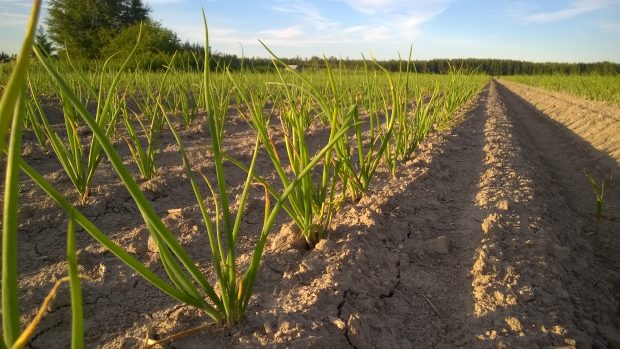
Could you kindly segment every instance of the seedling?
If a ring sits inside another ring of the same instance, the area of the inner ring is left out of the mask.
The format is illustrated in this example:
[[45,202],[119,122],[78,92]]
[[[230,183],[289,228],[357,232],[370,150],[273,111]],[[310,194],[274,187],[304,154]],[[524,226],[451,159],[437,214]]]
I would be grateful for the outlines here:
[[605,182],[603,178],[598,184],[592,176],[584,172],[589,181],[596,199],[595,214],[599,222],[602,218],[603,213],[604,193]]

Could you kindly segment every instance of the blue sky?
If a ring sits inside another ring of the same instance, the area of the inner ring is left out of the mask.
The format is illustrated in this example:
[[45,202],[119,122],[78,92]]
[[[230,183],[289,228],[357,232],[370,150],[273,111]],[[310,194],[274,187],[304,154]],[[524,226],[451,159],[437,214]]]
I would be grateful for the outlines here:
[[[620,0],[532,0],[514,1],[492,0],[303,0],[211,0],[201,1],[179,0],[145,0],[152,11],[151,16],[165,26],[177,32],[182,40],[201,42],[203,38],[201,7],[205,8],[210,31],[211,47],[217,51],[241,55],[242,46],[246,56],[269,56],[257,39],[263,41],[280,56],[285,57],[322,55],[355,58],[372,55],[380,59],[397,58],[399,51],[404,57],[412,44],[415,59],[478,57],[476,58],[507,58],[536,61],[589,62],[606,60],[620,63]],[[23,34],[26,19],[31,2],[26,0],[0,0],[0,51],[16,52]]]

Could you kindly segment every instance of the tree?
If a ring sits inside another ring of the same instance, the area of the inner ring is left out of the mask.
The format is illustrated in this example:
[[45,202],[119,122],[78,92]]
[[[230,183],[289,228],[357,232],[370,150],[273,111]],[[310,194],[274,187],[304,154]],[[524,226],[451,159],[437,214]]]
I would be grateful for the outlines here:
[[180,40],[174,32],[161,26],[160,24],[151,21],[147,21],[132,25],[125,28],[108,43],[101,51],[103,57],[108,57],[120,51],[119,61],[123,59],[135,45],[141,30],[141,38],[133,58],[132,65],[142,68],[149,68],[158,69],[167,64],[171,54],[181,48]]
[[0,51],[0,63],[7,63],[12,61],[16,59],[16,55],[14,54],[10,55],[4,52],[5,51]]
[[90,58],[100,58],[101,49],[107,45],[111,39],[124,28],[134,23],[148,19],[149,8],[144,5],[141,0],[50,0],[47,23],[49,35],[52,41],[59,47],[73,55]]
[[35,45],[36,45],[41,49],[44,54],[45,55],[50,56],[54,55],[54,48],[52,43],[49,39],[45,31],[42,27],[39,27],[35,37]]
[[147,7],[145,7],[141,0],[126,0],[123,2],[122,11],[120,16],[121,20],[121,23],[124,23],[128,25],[147,20],[150,9]]

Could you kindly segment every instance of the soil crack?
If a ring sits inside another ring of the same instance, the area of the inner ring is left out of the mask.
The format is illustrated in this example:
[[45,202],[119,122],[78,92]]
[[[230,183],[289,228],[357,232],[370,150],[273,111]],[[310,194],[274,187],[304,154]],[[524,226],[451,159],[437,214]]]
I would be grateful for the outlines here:
[[349,289],[347,289],[343,294],[342,301],[338,304],[337,308],[338,312],[338,318],[342,321],[344,322],[345,326],[344,331],[344,335],[348,343],[352,348],[357,349],[357,348],[353,343],[349,335],[349,329],[350,325],[348,319],[344,319],[342,318],[342,314],[343,308],[347,301],[348,296],[353,292]]

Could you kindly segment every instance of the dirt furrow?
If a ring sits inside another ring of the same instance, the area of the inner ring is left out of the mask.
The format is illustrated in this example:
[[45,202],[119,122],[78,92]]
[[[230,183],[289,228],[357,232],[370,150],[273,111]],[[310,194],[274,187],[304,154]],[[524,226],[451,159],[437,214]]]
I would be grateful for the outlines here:
[[[575,118],[569,115],[557,115],[552,118],[542,113],[526,101],[500,84],[497,90],[506,109],[517,145],[524,156],[523,168],[531,179],[533,198],[526,210],[532,230],[536,231],[536,238],[518,252],[525,258],[539,259],[543,265],[528,270],[529,278],[538,289],[524,311],[528,318],[534,318],[531,313],[537,311],[542,313],[540,318],[549,321],[548,325],[541,321],[536,324],[539,333],[547,334],[554,344],[576,342],[577,347],[605,347],[618,345],[620,329],[619,293],[620,279],[620,244],[616,234],[619,230],[620,198],[617,182],[620,170],[611,153],[602,152],[588,140],[580,138],[576,131],[555,120]],[[598,222],[594,217],[594,195],[585,176],[584,171],[599,179],[606,178],[605,216]]]
[[610,155],[616,161],[616,165],[620,164],[620,139],[617,135],[620,131],[620,106],[598,101],[587,100],[559,92],[546,90],[510,81],[501,80],[504,85],[526,100],[553,120],[564,126],[573,137],[574,142],[587,141],[595,148]]
[[[475,322],[478,327],[476,335],[484,347],[485,342],[498,347],[544,347],[549,346],[604,347],[616,341],[618,332],[617,261],[618,244],[613,240],[606,246],[603,260],[596,251],[597,239],[607,239],[615,224],[609,219],[597,226],[592,219],[593,196],[582,172],[589,159],[585,141],[580,145],[564,133],[570,132],[540,113],[503,87],[492,83],[487,109],[488,119],[485,128],[485,169],[480,179],[477,204],[486,216],[481,224],[482,235],[472,270]],[[599,235],[595,236],[587,233],[598,226]],[[616,199],[613,193],[608,206],[614,207]],[[601,172],[618,171],[612,168]]]

